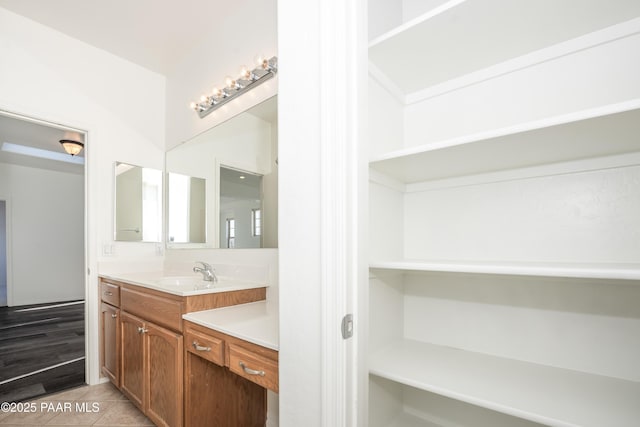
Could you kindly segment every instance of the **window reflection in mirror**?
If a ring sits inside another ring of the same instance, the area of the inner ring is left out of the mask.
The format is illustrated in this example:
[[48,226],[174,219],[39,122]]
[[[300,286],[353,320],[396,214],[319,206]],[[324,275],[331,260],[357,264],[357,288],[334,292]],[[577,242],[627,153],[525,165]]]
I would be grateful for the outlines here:
[[206,243],[206,183],[205,179],[174,173],[168,173],[168,241],[174,243]]
[[158,170],[136,166],[116,161],[115,168],[115,211],[114,240],[119,241],[142,242],[160,242],[162,234],[162,172]]
[[[204,210],[196,212],[185,196],[186,190],[182,188],[182,196],[175,195],[172,182],[167,183],[167,227],[168,231],[167,244],[171,249],[202,247],[217,248],[276,248],[278,243],[277,216],[278,195],[277,136],[277,98],[273,97],[166,152],[166,170],[169,181],[174,174],[203,179],[204,195]],[[248,200],[246,195],[247,189],[242,186],[223,182],[227,173],[244,172],[246,181],[261,180],[260,191],[254,190],[251,196],[252,200],[259,200],[241,212],[230,213],[230,205],[244,203]],[[194,223],[198,224],[198,230],[204,231],[204,238],[201,233],[192,239],[191,232]],[[173,207],[174,201],[181,199],[180,207]],[[199,216],[196,220],[190,215],[195,211]]]

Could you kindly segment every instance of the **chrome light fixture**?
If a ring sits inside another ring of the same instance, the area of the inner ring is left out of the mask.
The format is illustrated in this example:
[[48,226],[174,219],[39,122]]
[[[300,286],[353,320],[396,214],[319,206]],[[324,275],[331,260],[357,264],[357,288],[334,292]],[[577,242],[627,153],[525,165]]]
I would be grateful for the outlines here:
[[242,66],[240,73],[237,77],[227,76],[225,80],[225,86],[221,89],[215,87],[210,95],[202,95],[199,102],[192,102],[189,107],[196,111],[202,119],[203,118],[218,108],[235,98],[273,77],[277,72],[277,57],[273,57],[269,59],[260,56],[256,58],[257,65],[254,69]]
[[72,156],[79,154],[82,150],[84,146],[85,145],[81,142],[77,141],[74,140],[64,139],[59,141],[62,145],[65,151]]

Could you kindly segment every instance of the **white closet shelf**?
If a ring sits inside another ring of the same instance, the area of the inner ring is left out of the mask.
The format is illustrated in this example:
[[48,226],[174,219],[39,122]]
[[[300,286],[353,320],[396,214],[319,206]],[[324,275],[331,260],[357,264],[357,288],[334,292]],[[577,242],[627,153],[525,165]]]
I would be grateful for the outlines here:
[[399,150],[374,158],[370,162],[371,168],[398,181],[405,183],[414,183],[463,176],[585,159],[625,154],[640,151],[640,140],[637,136],[640,132],[640,98],[610,105],[461,137],[438,141]]
[[636,427],[640,418],[640,383],[503,358],[410,340],[399,340],[372,354],[369,363],[369,373],[403,384],[528,420],[552,426],[573,427],[600,427],[605,426]]
[[389,427],[441,427],[419,417],[403,412],[396,416],[388,426]]
[[373,269],[401,270],[406,271],[421,271],[461,273],[534,276],[599,279],[640,280],[640,264],[624,263],[593,264],[589,263],[546,263],[524,262],[493,262],[451,261],[404,260],[400,261],[382,261],[370,263],[369,267]]
[[[539,0],[532,2],[506,2],[502,0],[450,0],[440,1],[440,5],[400,25],[372,40],[369,44],[369,59],[406,94],[414,92],[475,71],[635,18],[640,12],[640,5],[635,2],[618,3],[615,8],[606,2],[591,2],[586,9],[583,0]],[[542,23],[546,31],[540,31]]]

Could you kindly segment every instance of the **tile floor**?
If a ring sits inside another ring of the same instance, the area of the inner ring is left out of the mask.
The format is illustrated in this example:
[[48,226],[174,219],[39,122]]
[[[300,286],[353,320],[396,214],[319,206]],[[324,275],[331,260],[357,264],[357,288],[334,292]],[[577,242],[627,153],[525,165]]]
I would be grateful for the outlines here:
[[83,386],[59,393],[42,397],[38,399],[15,405],[14,409],[24,408],[26,404],[31,412],[5,412],[5,406],[0,414],[0,427],[7,427],[82,426],[101,426],[105,427],[126,426],[155,426],[152,422],[146,417],[110,383],[91,386]]

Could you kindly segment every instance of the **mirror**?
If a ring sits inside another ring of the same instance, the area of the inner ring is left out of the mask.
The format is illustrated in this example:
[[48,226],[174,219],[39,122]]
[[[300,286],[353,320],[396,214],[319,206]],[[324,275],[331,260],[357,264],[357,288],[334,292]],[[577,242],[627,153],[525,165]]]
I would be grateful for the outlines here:
[[141,242],[160,242],[162,235],[162,171],[154,169],[141,167],[116,161],[114,170],[115,182],[115,189],[114,240],[118,241]]
[[168,242],[175,243],[206,243],[206,181],[205,179],[174,173],[168,173]]
[[277,248],[277,188],[278,184],[277,155],[277,97],[273,97],[168,151],[166,155],[167,189],[167,245],[171,248],[205,247],[214,248]]

